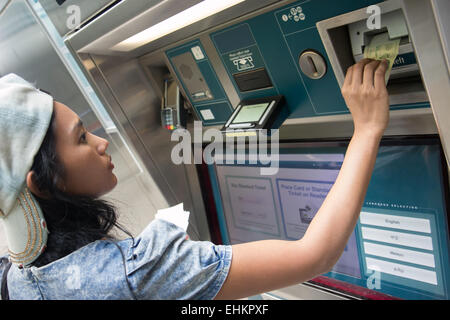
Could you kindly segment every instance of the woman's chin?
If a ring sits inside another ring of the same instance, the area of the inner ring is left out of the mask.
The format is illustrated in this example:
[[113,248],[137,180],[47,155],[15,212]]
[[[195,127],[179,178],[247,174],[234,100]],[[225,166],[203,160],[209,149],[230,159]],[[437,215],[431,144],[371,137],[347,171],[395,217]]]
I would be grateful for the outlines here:
[[115,174],[113,172],[114,181],[113,190],[115,188],[118,183],[118,180]]
[[112,174],[112,181],[110,190],[108,192],[112,191],[116,186],[118,184],[118,180],[115,174],[113,172]]
[[110,182],[107,188],[106,188],[96,197],[100,197],[112,191],[117,186],[118,180],[114,173],[112,173],[112,178],[111,176]]

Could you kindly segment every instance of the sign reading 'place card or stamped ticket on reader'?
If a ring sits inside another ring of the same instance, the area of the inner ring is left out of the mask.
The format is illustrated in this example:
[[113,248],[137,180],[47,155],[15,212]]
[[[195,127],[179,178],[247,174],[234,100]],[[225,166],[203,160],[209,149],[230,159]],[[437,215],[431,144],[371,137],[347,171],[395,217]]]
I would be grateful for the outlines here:
[[276,96],[247,100],[241,101],[225,124],[222,129],[226,136],[256,135],[257,130],[266,129],[277,129],[288,116],[287,106],[285,104],[284,96],[280,95]]

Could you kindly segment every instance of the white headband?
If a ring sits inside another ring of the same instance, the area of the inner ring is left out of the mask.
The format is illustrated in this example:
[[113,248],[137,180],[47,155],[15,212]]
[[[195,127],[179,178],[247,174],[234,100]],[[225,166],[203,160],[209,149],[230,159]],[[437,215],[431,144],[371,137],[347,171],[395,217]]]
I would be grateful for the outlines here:
[[26,186],[26,175],[30,170],[34,159],[43,141],[50,123],[53,110],[53,98],[49,95],[40,91],[23,79],[13,73],[0,78],[0,218],[4,223],[8,245],[10,261],[18,265],[27,266],[37,259],[45,249],[48,232],[42,211],[37,201]]

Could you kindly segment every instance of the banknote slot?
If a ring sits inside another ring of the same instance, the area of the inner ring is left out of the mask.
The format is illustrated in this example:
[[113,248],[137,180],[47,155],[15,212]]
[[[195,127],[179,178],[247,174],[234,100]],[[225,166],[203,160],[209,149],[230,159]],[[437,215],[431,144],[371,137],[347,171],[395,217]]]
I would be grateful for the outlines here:
[[392,38],[386,28],[380,30],[382,31],[366,33],[365,37],[367,40],[362,46],[357,47],[362,49],[355,50],[355,48],[352,44],[352,50],[355,62],[359,62],[360,60],[364,58],[364,52],[371,42],[372,39],[376,36],[381,36],[385,35],[388,39],[398,39],[399,43],[398,54],[394,62],[394,64],[390,73],[390,79],[406,77],[410,76],[419,75],[419,70],[415,56],[413,47],[411,42],[409,36],[404,36],[397,38]]
[[[369,56],[377,58],[388,57],[391,62],[389,71],[386,80],[391,103],[393,105],[425,102],[429,101],[422,80],[419,67],[417,63],[413,44],[403,12],[399,1],[388,1],[378,4],[381,9],[380,25],[374,29],[368,22],[366,8],[318,22],[317,27],[326,50],[332,67],[339,85],[343,85],[346,71],[350,66],[364,58],[371,50]],[[391,43],[395,43],[395,50],[389,50]]]

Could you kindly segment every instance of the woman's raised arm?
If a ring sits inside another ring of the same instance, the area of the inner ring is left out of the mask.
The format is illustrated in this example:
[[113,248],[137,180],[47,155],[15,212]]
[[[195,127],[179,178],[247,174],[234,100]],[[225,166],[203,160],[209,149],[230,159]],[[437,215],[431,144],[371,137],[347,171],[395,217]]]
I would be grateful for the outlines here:
[[302,239],[296,241],[276,240],[265,240],[233,245],[233,256],[229,274],[215,299],[237,299],[303,282],[330,270],[340,257],[357,222],[376,159],[379,143],[389,119],[389,102],[385,82],[386,62],[364,59],[348,69],[342,90],[343,96],[352,115],[354,124],[354,132],[346,153],[339,175]]

